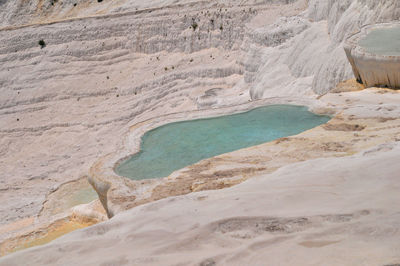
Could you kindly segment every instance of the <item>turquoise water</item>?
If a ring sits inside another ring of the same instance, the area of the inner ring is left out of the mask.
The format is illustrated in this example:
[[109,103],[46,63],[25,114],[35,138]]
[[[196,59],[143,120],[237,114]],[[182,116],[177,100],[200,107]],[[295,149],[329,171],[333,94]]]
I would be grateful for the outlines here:
[[363,47],[370,53],[379,55],[396,56],[400,56],[400,27],[393,27],[391,28],[387,28],[375,29],[368,33],[367,36],[360,40],[359,45]]
[[142,137],[141,151],[123,162],[115,169],[117,174],[136,180],[169,176],[174,171],[195,163],[203,159],[212,157],[221,154],[271,141],[282,137],[294,135],[327,122],[331,117],[316,115],[310,112],[305,107],[286,105],[275,105],[262,107],[243,113],[212,118],[187,121],[168,124],[149,131]]

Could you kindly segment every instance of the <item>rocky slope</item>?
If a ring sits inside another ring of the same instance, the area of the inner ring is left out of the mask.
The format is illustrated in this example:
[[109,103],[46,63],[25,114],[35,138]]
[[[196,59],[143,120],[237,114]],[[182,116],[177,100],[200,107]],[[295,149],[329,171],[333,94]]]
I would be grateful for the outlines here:
[[[115,150],[129,125],[162,114],[180,112],[246,102],[250,99],[246,88],[237,85],[243,76],[243,68],[236,59],[240,57],[240,46],[244,35],[246,22],[263,10],[278,10],[280,6],[272,6],[268,2],[242,6],[222,4],[208,8],[200,3],[182,3],[182,8],[178,9],[174,6],[157,9],[103,15],[99,17],[74,19],[67,21],[3,29],[0,34],[0,59],[1,109],[0,126],[2,160],[0,160],[2,200],[8,203],[1,207],[2,224],[7,224],[16,220],[37,215],[48,193],[57,188],[61,183],[85,176],[96,158]],[[215,97],[208,97],[206,91],[214,90]],[[37,43],[42,40],[46,43],[43,48]]]
[[[342,48],[343,40],[365,24],[395,20],[399,15],[399,5],[396,0],[375,1],[359,0],[350,1],[330,0],[269,1],[265,0],[243,1],[222,0],[218,1],[135,1],[44,1],[2,0],[0,4],[0,141],[0,198],[4,203],[0,208],[0,241],[13,236],[24,228],[36,225],[68,210],[70,205],[56,210],[50,195],[64,183],[85,178],[90,168],[97,159],[127,144],[124,138],[132,125],[163,115],[206,110],[243,104],[256,99],[275,97],[297,98],[311,102],[334,87],[338,82],[351,77],[352,73]],[[41,39],[45,45],[38,45]]]
[[[342,116],[352,118],[348,123],[362,123],[358,130],[346,123],[326,125],[323,130],[312,130],[271,145],[265,144],[227,155],[225,160],[241,162],[250,156],[252,161],[271,165],[265,158],[282,145],[286,145],[286,149],[300,149],[291,153],[293,157],[302,152],[300,141],[304,143],[304,152],[311,154],[317,149],[306,150],[309,146],[325,145],[326,152],[331,152],[333,157],[308,160],[304,162],[289,164],[270,174],[259,174],[251,179],[232,188],[214,191],[204,191],[177,197],[172,197],[137,207],[117,215],[108,221],[67,235],[47,245],[30,249],[7,256],[0,260],[0,265],[19,265],[29,260],[32,265],[98,265],[241,265],[246,264],[265,265],[396,265],[400,262],[399,249],[399,172],[398,156],[400,151],[399,112],[400,93],[374,89],[357,92],[329,94],[321,99],[344,108]],[[344,157],[338,153],[365,145],[373,146],[351,156]],[[376,99],[385,102],[379,111],[376,107]],[[317,139],[324,139],[323,135],[332,142],[329,146]]]

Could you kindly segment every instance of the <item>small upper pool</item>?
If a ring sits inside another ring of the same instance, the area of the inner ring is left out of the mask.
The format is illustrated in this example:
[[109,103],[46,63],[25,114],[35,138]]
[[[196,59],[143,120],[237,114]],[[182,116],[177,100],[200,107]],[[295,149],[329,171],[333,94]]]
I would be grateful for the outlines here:
[[174,171],[195,163],[201,160],[225,153],[271,141],[283,137],[297,134],[327,122],[331,117],[318,115],[309,112],[306,107],[287,105],[274,105],[258,108],[242,113],[211,118],[172,123],[154,129],[146,133],[142,138],[141,151],[119,164],[115,170],[117,174],[136,180],[163,177],[167,176]]
[[395,56],[400,56],[400,26],[394,26],[387,28],[380,28],[372,29],[364,38],[359,41],[359,45],[366,49],[369,53],[378,55]]

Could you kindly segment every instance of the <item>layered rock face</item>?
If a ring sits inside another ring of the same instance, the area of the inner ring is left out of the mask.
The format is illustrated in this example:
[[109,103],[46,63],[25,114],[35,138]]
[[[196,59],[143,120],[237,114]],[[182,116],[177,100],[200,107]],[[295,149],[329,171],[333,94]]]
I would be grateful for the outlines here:
[[[9,205],[2,210],[2,222],[6,223],[21,217],[38,213],[47,193],[63,182],[85,175],[96,158],[114,150],[127,129],[130,120],[138,121],[165,113],[205,108],[228,101],[232,94],[235,101],[247,101],[248,95],[238,96],[241,89],[229,90],[240,78],[243,69],[234,61],[238,51],[232,48],[240,43],[243,25],[248,18],[248,10],[238,9],[234,12],[217,9],[203,11],[214,15],[201,14],[197,7],[188,6],[184,12],[168,8],[150,12],[82,19],[45,25],[2,30],[0,34],[0,51],[1,117],[2,191],[1,196]],[[218,94],[227,96],[210,99],[203,96],[204,91],[219,87]],[[195,31],[191,27],[193,17],[199,26]],[[44,40],[46,46],[41,48],[38,40]],[[19,209],[16,213],[8,209]],[[214,17],[214,25],[209,21]]]
[[[279,5],[271,5],[271,1],[253,2],[239,6],[228,1],[219,3],[180,2],[178,7],[172,3],[161,1],[159,6],[140,8],[141,1],[129,1],[122,13],[100,15],[90,11],[98,2],[91,2],[84,17],[72,19],[61,12],[57,18],[64,21],[52,21],[41,15],[34,17],[40,24],[23,26],[7,24],[0,32],[0,147],[1,161],[0,198],[5,204],[0,207],[1,225],[7,225],[23,219],[31,219],[44,215],[42,208],[50,193],[59,188],[62,183],[85,177],[93,164],[98,158],[127,145],[125,135],[133,124],[166,114],[207,109],[248,102],[250,98],[247,89],[240,85],[244,69],[238,60],[241,56],[240,47],[244,37],[246,24],[259,12],[273,9],[275,18],[279,17]],[[16,13],[13,22],[25,23],[23,18]],[[35,5],[33,1],[20,3],[27,8]],[[13,5],[19,1],[6,1],[3,6]],[[1,9],[2,15],[14,14],[6,9]],[[296,6],[288,3],[287,8],[295,10]],[[39,43],[40,39],[45,43],[42,47]],[[140,7],[136,11],[135,3]]]
[[397,36],[400,32],[400,24],[388,23],[386,24],[380,24],[364,27],[361,32],[348,39],[344,47],[349,61],[352,66],[353,72],[357,80],[365,85],[366,87],[381,86],[392,88],[400,88],[400,75],[399,71],[400,67],[400,55],[398,47],[399,47],[400,43]]

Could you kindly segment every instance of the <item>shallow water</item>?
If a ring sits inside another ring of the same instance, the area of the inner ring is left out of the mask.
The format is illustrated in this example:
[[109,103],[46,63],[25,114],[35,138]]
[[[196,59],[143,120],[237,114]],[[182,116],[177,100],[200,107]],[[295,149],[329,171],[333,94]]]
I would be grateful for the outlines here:
[[363,47],[370,53],[379,55],[396,56],[400,56],[400,27],[396,26],[398,27],[376,29],[372,30],[367,36],[360,40],[359,45]]
[[286,105],[273,105],[259,108],[243,113],[212,118],[187,121],[168,124],[149,131],[142,137],[141,151],[123,162],[115,169],[117,174],[136,180],[168,176],[174,171],[195,163],[203,159],[240,149],[271,141],[283,137],[297,134],[327,122],[330,118],[326,116],[316,115],[308,111],[306,107]]
[[87,187],[89,188],[85,188],[77,190],[68,195],[70,196],[66,198],[66,203],[68,207],[69,208],[82,204],[90,203],[92,201],[98,198],[97,192],[91,187]]

